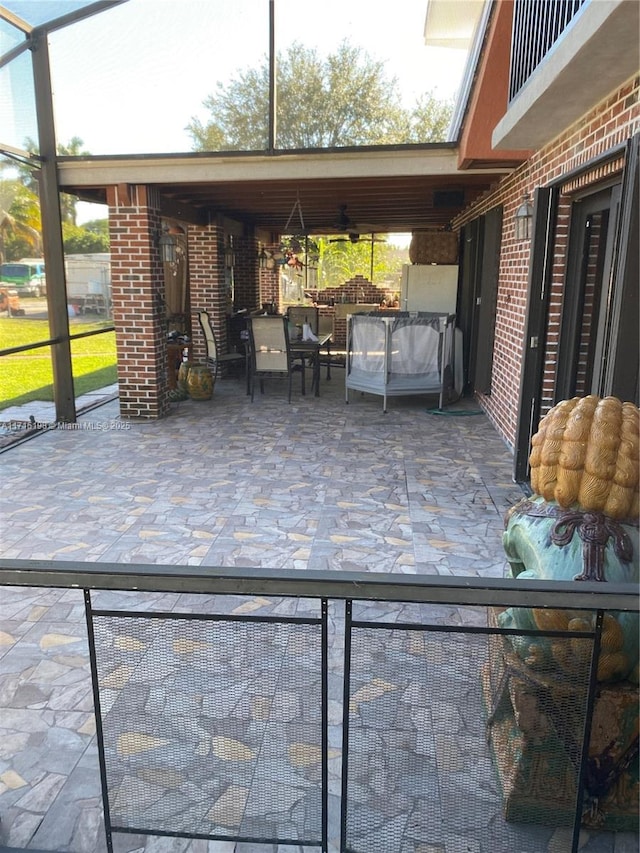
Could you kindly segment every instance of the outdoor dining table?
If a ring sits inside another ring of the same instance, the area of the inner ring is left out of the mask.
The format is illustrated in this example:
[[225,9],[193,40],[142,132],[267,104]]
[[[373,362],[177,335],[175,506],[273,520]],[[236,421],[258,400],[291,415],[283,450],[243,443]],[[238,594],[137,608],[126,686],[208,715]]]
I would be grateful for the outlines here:
[[[331,379],[330,372],[330,356],[329,343],[332,336],[331,333],[326,333],[319,336],[317,340],[304,340],[301,338],[295,339],[290,341],[290,351],[302,357],[308,356],[311,358],[313,367],[312,388],[315,388],[314,394],[317,398],[320,394],[319,390],[320,382],[320,363],[319,354],[320,350],[326,349],[328,354],[327,371],[327,379]],[[246,367],[246,377],[247,395],[250,395],[250,372],[249,363],[251,356],[249,339],[243,340],[247,364]]]

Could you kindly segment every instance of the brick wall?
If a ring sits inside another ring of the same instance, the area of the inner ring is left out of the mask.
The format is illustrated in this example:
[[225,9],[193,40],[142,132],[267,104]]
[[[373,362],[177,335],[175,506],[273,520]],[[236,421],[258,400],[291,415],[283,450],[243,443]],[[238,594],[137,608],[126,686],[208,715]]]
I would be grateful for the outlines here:
[[258,307],[260,302],[260,287],[258,283],[258,244],[254,237],[243,237],[235,239],[234,245],[236,249],[237,263],[235,271],[235,285],[234,304],[235,310],[247,309],[251,311]]
[[[526,191],[532,196],[536,187],[543,187],[625,142],[640,127],[639,80],[636,76],[612,93],[593,109],[504,179],[454,222],[455,230],[501,204],[504,214],[496,315],[496,329],[491,396],[478,395],[488,415],[510,446],[514,447],[518,417],[520,377],[522,363],[526,313],[530,242],[515,240],[514,215]],[[571,194],[592,186],[623,170],[622,157],[596,168],[562,186],[555,239],[543,391],[543,415],[553,398],[557,360],[560,314],[566,264]]]
[[[169,330],[164,297],[164,273],[156,240],[162,228],[159,199],[154,188],[142,186],[119,186],[109,188],[109,214],[112,255],[112,287],[118,361],[118,373],[121,416],[131,418],[160,418],[170,411],[168,376],[170,367],[167,349],[167,334]],[[225,234],[222,225],[197,226],[181,223],[187,242],[187,303],[189,314],[181,324],[179,318],[172,318],[170,327],[190,332],[192,339],[190,359],[203,364],[206,358],[206,345],[195,312],[204,308],[210,313],[221,352],[227,352],[229,345],[228,315],[231,308],[226,283],[230,273],[225,266]],[[255,305],[258,297],[256,276],[257,248],[254,239],[234,238],[236,261],[234,268],[236,308]]]
[[[280,300],[279,286],[280,270],[280,266],[276,264],[270,269],[259,269],[259,291],[254,308],[258,309],[265,303],[275,303],[279,311],[281,309],[279,304]],[[281,244],[267,244],[263,247],[268,253],[273,254],[279,252]]]
[[159,201],[153,190],[143,186],[119,186],[108,188],[113,310],[118,358],[118,375],[121,416],[128,418],[158,418],[166,414],[169,408],[167,385],[166,321],[163,293],[164,275],[156,241],[160,228]]
[[[230,271],[225,266],[225,234],[222,226],[214,224],[209,226],[189,226],[188,232],[190,293],[192,312],[205,308],[210,313],[220,352],[226,352],[237,344],[228,325],[228,317],[232,308],[253,310],[259,303],[257,275],[257,244],[253,237],[234,237],[235,264],[233,268],[234,304],[229,302],[226,286]],[[196,318],[194,316],[192,357],[194,361],[204,361],[206,351],[204,340]]]
[[320,306],[320,317],[332,318],[333,324],[333,333],[332,342],[334,348],[343,349],[346,345],[346,318],[336,318],[333,304],[348,303],[366,303],[380,305],[383,299],[390,299],[395,295],[399,295],[397,291],[381,288],[375,285],[362,275],[358,275],[347,281],[342,285],[334,288],[327,288],[319,292],[313,289],[308,291],[311,295],[322,298]]
[[[227,336],[226,317],[227,305],[224,285],[225,279],[224,254],[225,241],[223,229],[214,224],[206,226],[188,226],[188,276],[191,310],[194,314],[200,310],[207,310],[210,314],[220,348],[224,351]],[[191,357],[193,361],[203,363],[206,357],[206,345],[197,318],[192,316],[192,337],[193,343]]]

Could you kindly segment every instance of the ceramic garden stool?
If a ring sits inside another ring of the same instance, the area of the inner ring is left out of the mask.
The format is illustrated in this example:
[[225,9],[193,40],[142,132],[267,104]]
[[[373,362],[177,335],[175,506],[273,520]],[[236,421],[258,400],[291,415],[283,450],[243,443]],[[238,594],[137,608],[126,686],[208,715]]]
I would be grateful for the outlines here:
[[214,382],[211,371],[206,365],[194,364],[189,368],[187,378],[187,389],[191,399],[202,401],[211,399],[213,394]]
[[[516,504],[506,515],[503,543],[513,578],[638,584],[640,578],[638,536],[638,453],[640,445],[640,412],[634,404],[591,396],[561,402],[546,415],[533,439],[530,461],[533,496]],[[515,629],[523,634],[491,636],[489,658],[482,675],[487,718],[487,732],[503,793],[503,807],[506,819],[566,825],[573,822],[594,638],[573,636],[578,632],[594,633],[595,615],[589,611],[522,607],[490,610],[489,621],[495,627]],[[583,824],[614,831],[637,831],[639,794],[638,757],[638,687],[639,619],[637,612],[604,613],[597,671],[597,686],[585,781]],[[561,632],[553,636],[534,636],[536,631]]]

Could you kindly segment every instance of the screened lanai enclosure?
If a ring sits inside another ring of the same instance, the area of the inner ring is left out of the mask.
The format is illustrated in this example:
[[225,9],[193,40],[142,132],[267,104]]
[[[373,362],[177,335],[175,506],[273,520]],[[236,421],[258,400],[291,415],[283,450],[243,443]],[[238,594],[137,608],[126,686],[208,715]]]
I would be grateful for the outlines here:
[[[281,0],[0,0],[0,272],[0,293],[13,308],[0,318],[0,406],[48,398],[56,407],[50,424],[3,455],[4,532],[0,575],[0,851],[51,848],[64,853],[264,848],[349,853],[539,852],[625,853],[638,849],[637,520],[546,506],[527,484],[538,413],[554,393],[590,393],[601,352],[616,354],[595,392],[615,393],[617,363],[629,350],[638,276],[633,252],[638,193],[637,86],[608,50],[630,32],[636,0],[399,0],[395,3]],[[294,305],[302,310],[298,369],[314,368],[314,393],[247,395],[254,317],[275,313],[290,353]],[[201,314],[210,317],[217,391],[207,401],[172,393],[186,361],[209,371]],[[510,89],[511,68],[542,29],[550,37],[517,84],[535,93]],[[567,576],[521,571],[541,542],[550,567],[567,566]],[[112,390],[110,402],[89,413],[80,409],[84,389]],[[433,306],[416,287],[440,279],[444,304]],[[637,463],[630,423],[619,415],[621,445]],[[592,418],[607,448],[613,420]],[[634,616],[628,636],[611,613]],[[555,85],[545,86],[555,52]],[[624,455],[614,475],[634,468]]]
[[[233,314],[275,301],[279,306],[318,298],[318,291],[360,277],[379,288],[366,298],[393,301],[412,233],[440,231],[493,180],[486,170],[457,171],[455,141],[460,119],[452,108],[456,95],[469,84],[467,68],[481,28],[482,4],[468,4],[454,22],[443,4],[403,0],[402,14],[358,0],[347,5],[327,0],[320,14],[302,10],[294,0],[244,0],[153,4],[145,0],[23,2],[0,4],[0,90],[4,114],[0,129],[1,261],[39,260],[46,267],[46,296],[22,298],[26,321],[0,354],[5,361],[30,358],[42,389],[55,401],[56,421],[75,421],[77,398],[86,386],[129,384],[122,342],[143,327],[122,323],[131,294],[118,293],[116,281],[132,276],[122,231],[132,224],[116,217],[136,197],[131,188],[146,186],[155,214],[146,224],[145,268],[132,274],[149,281],[149,321],[159,349],[173,329],[190,336],[192,309],[210,308],[223,348],[233,346]],[[165,312],[172,266],[161,256],[159,238],[165,231],[182,252],[191,272],[198,227],[218,229],[205,264],[215,290],[204,298],[187,278],[182,319]],[[296,252],[295,267],[289,266],[291,241],[304,243],[311,235],[320,248],[316,253]],[[453,27],[456,39],[442,36]],[[19,387],[18,402],[28,398]]]

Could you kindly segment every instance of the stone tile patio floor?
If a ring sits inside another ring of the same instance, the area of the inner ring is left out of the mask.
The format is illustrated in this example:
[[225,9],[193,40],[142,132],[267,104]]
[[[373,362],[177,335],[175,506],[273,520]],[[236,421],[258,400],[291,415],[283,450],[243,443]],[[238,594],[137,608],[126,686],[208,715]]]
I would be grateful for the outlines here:
[[[321,397],[295,395],[288,406],[284,387],[273,382],[251,403],[240,380],[219,380],[212,400],[175,403],[170,416],[158,422],[120,420],[117,399],[81,415],[76,429],[50,429],[1,453],[2,558],[305,569],[502,577],[506,566],[501,544],[504,511],[523,496],[511,479],[511,453],[473,401],[461,400],[440,413],[435,398],[393,398],[385,415],[380,397],[354,394],[345,406],[343,372],[336,368],[331,382],[322,379]],[[100,853],[105,849],[81,593],[70,590],[3,588],[0,596],[0,843],[20,849]],[[266,850],[293,853],[301,848],[231,842],[115,835],[117,853],[262,853]],[[490,850],[473,830],[445,837],[436,845],[402,847],[400,853],[457,853]],[[589,853],[630,853],[638,850],[636,834],[584,833],[580,848]],[[3,414],[3,419],[50,421],[52,410],[31,408]],[[549,832],[539,849],[555,853],[568,849],[557,832]],[[162,606],[180,610],[194,606],[193,598],[174,596]],[[270,612],[275,602],[255,600],[240,605],[259,612]],[[148,608],[153,597],[136,596],[136,606]],[[338,781],[333,767],[330,788],[335,792]],[[401,608],[383,618],[399,619]]]

